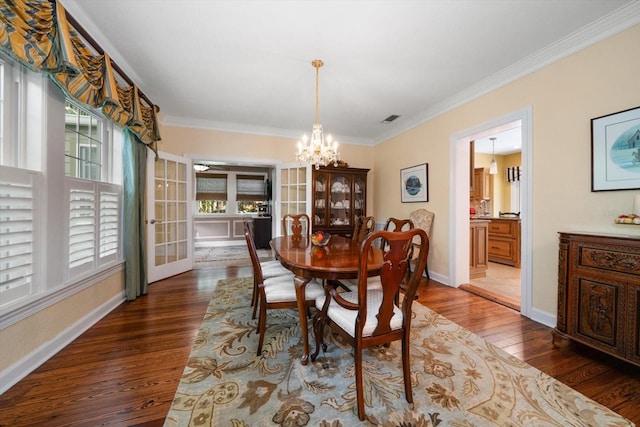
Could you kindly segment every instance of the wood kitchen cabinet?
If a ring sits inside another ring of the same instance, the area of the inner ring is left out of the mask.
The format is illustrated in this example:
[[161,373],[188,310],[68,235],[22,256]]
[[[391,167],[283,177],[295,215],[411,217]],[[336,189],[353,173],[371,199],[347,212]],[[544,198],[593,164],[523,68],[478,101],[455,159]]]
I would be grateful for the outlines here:
[[640,366],[640,309],[638,305],[640,298],[640,237],[599,234],[559,233],[559,241],[557,325],[553,332],[553,345],[557,346],[560,338],[569,338]]
[[488,228],[489,243],[488,250],[489,261],[505,264],[520,268],[521,262],[521,222],[519,218],[510,219],[492,218]]
[[488,226],[490,222],[489,220],[472,220],[470,223],[470,279],[485,277],[488,266]]
[[473,188],[470,197],[470,199],[478,202],[483,199],[491,199],[490,190],[490,179],[489,168],[475,168],[474,173]]
[[312,214],[313,232],[320,231],[327,231],[332,234],[337,234],[345,236],[352,236],[354,225],[354,218],[366,214],[367,173],[369,169],[327,166],[312,171]]

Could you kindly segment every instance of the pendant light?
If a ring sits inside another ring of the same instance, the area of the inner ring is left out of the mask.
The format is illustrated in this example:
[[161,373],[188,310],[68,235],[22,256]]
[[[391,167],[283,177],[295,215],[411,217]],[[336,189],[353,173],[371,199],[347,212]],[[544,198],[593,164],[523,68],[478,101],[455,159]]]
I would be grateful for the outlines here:
[[492,142],[492,147],[493,157],[490,163],[489,170],[489,174],[493,175],[497,174],[497,163],[495,157],[495,143],[496,137],[491,137],[490,139]]

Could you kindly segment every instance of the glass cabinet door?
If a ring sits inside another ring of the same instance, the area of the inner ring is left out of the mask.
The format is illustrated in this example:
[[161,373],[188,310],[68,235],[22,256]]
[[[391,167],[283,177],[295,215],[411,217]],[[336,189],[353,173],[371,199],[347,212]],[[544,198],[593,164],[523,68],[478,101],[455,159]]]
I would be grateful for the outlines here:
[[326,174],[316,174],[314,185],[314,195],[315,205],[313,222],[314,226],[324,226],[327,224],[328,210],[326,205],[327,203],[328,180]]
[[351,177],[343,175],[335,175],[331,177],[330,200],[330,206],[331,210],[330,225],[339,226],[349,225],[352,223],[351,200]]
[[366,177],[356,176],[354,179],[354,189],[353,200],[354,218],[365,214],[366,210]]

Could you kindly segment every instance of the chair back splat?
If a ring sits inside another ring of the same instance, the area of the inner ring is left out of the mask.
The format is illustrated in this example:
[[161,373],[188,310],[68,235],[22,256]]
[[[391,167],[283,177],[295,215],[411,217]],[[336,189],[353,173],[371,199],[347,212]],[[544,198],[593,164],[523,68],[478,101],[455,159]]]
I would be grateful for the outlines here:
[[[362,367],[362,353],[364,349],[398,340],[402,341],[402,361],[405,393],[408,403],[413,402],[410,368],[410,342],[411,310],[413,301],[422,277],[421,273],[425,267],[429,249],[429,241],[425,230],[414,228],[405,231],[378,231],[370,233],[361,244],[357,289],[353,292],[339,292],[331,286],[325,286],[324,295],[316,299],[316,306],[319,310],[314,317],[314,330],[316,341],[316,349],[310,359],[315,360],[321,347],[326,350],[323,330],[327,325],[354,348],[357,406],[359,418],[365,420],[364,399],[365,394]],[[379,278],[381,288],[372,289],[367,283],[374,278],[368,278],[370,251],[377,239],[382,239],[386,246]],[[418,244],[419,252],[416,269],[410,274],[405,287],[401,287],[407,277],[413,244]],[[405,294],[399,299],[400,292]],[[401,304],[397,304],[398,299],[402,300]]]
[[358,242],[358,243],[362,243],[369,233],[375,230],[375,218],[372,216],[366,216],[362,215],[356,217],[352,239]]
[[[410,214],[410,218],[413,222],[415,227],[423,229],[427,234],[428,237],[430,237],[431,232],[435,215],[434,213],[425,209],[421,208],[413,211]],[[416,245],[414,245],[414,249],[413,260],[415,261],[419,253]],[[428,269],[428,265],[425,265],[424,270],[425,274],[428,280],[430,278]]]
[[283,236],[291,235],[295,237],[301,237],[304,235],[309,235],[310,233],[311,225],[309,216],[305,214],[287,214],[283,216],[282,223]]

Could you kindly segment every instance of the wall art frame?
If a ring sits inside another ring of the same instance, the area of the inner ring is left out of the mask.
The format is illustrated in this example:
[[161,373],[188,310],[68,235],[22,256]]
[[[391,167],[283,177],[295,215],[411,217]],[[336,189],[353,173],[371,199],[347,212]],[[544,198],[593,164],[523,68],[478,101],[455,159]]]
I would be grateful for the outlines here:
[[592,181],[591,192],[601,191],[632,190],[640,189],[640,106],[634,108],[591,119],[591,139]]
[[401,203],[422,202],[429,202],[428,175],[428,163],[418,165],[402,169],[401,170]]

